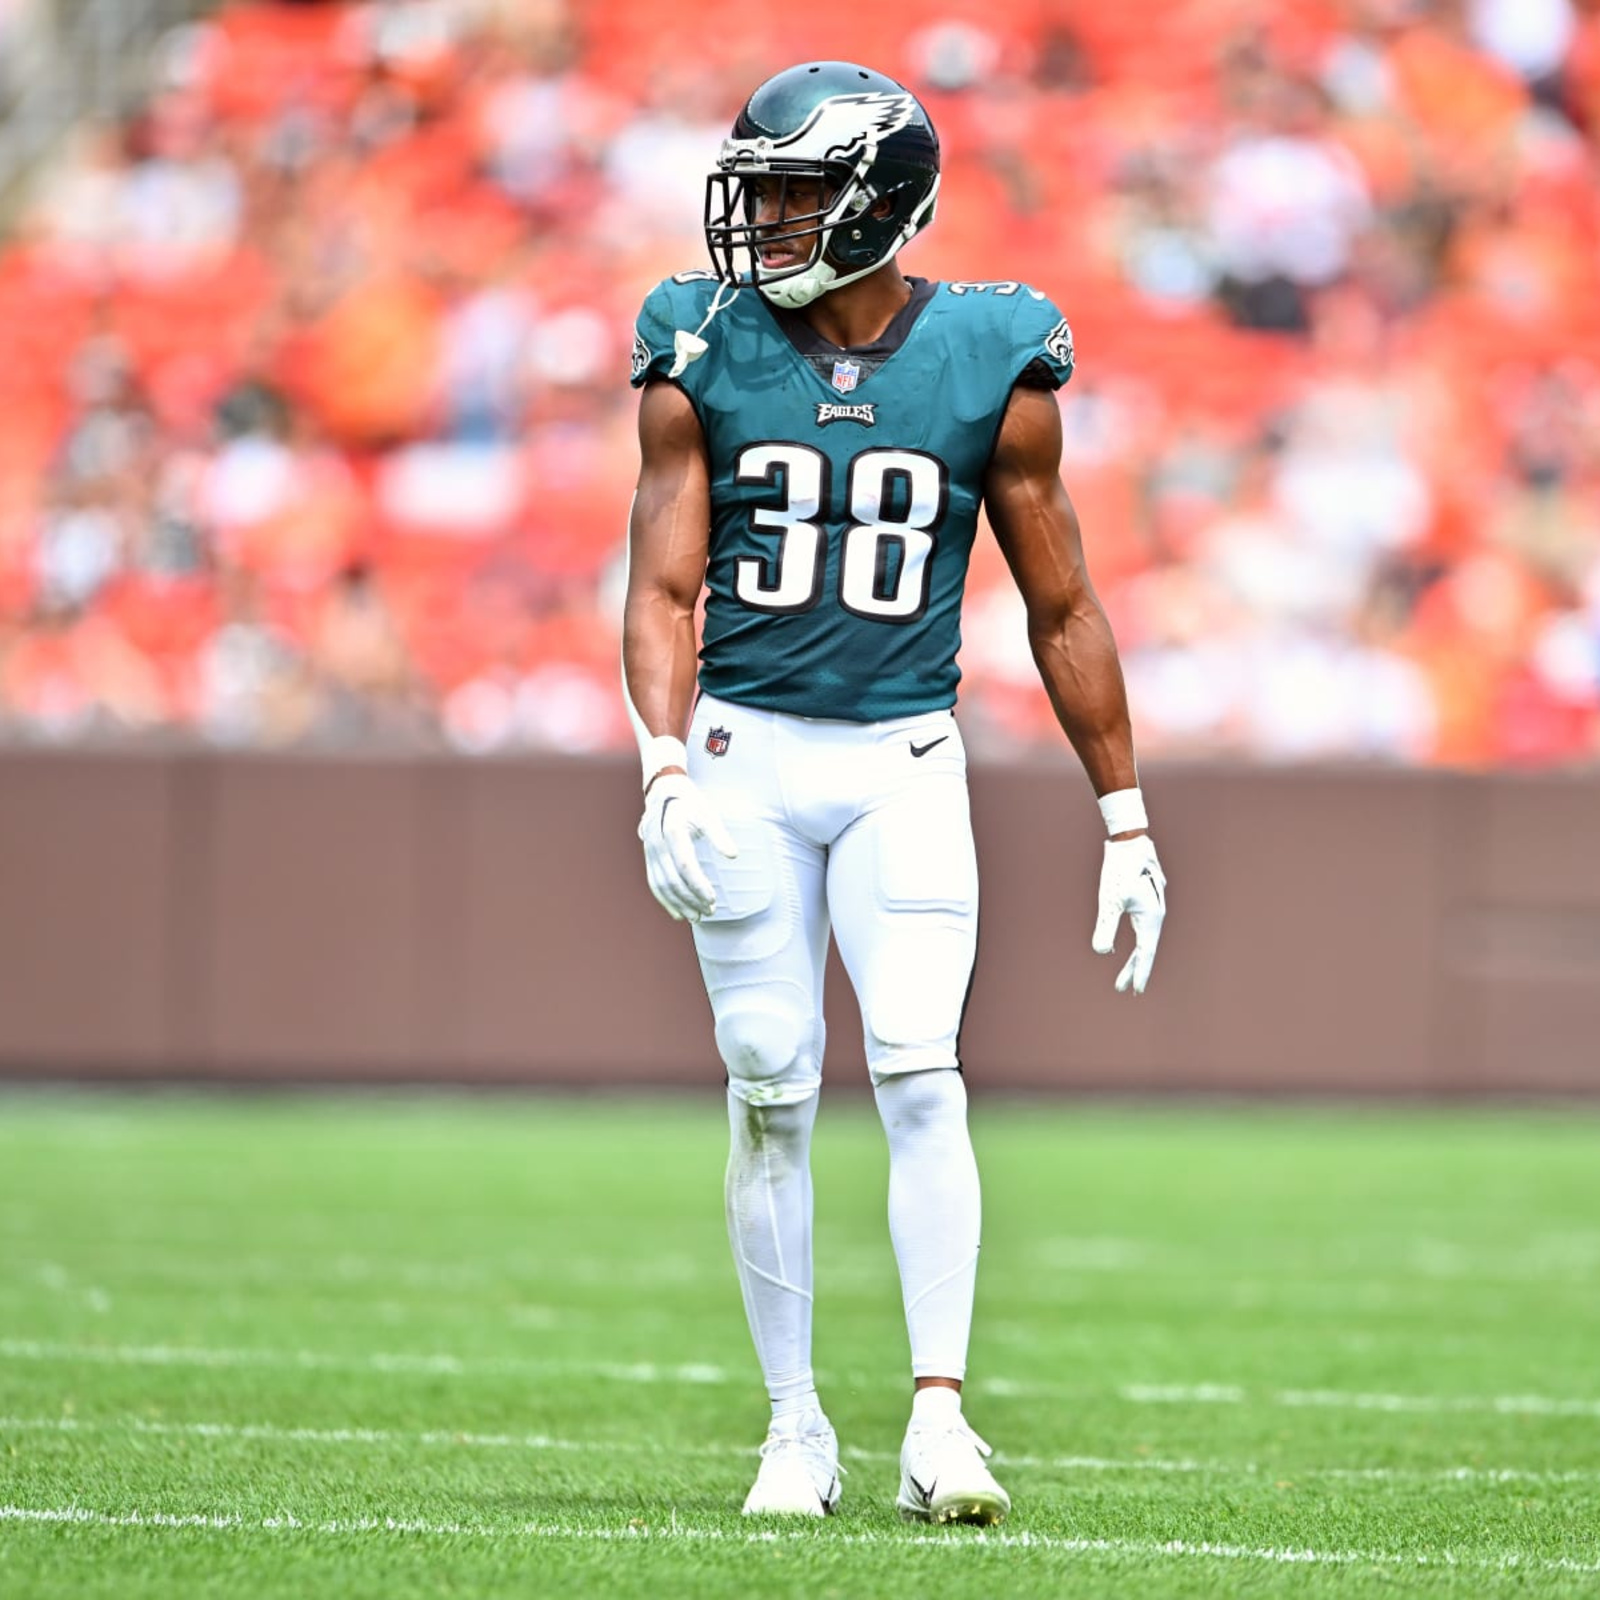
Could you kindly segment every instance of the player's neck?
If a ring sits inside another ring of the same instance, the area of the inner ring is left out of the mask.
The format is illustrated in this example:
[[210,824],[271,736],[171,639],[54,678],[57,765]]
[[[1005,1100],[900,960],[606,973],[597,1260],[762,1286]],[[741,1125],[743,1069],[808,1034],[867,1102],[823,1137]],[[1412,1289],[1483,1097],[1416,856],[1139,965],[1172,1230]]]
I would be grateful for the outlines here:
[[876,342],[911,298],[911,286],[893,260],[875,272],[855,282],[830,291],[800,310],[799,314],[820,337],[842,349],[859,348]]

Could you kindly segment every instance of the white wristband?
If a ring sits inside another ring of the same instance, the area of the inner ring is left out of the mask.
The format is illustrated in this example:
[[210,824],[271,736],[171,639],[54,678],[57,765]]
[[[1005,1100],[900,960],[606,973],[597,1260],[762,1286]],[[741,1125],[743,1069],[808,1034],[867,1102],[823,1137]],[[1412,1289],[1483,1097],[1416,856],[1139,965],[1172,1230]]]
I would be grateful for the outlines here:
[[1100,797],[1098,802],[1109,836],[1148,828],[1148,819],[1140,788],[1135,787],[1112,792]]
[[680,739],[670,736],[652,736],[641,743],[643,784],[647,788],[656,775],[668,767],[680,767],[687,770],[687,753],[685,743]]

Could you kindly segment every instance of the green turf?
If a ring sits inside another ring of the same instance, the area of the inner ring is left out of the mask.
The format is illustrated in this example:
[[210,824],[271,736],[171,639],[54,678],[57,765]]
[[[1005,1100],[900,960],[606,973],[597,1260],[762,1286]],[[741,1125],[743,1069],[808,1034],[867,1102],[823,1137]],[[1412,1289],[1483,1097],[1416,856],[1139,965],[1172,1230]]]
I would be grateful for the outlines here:
[[993,1443],[1016,1508],[1001,1535],[905,1529],[891,1511],[908,1364],[885,1225],[882,1140],[863,1101],[827,1103],[818,1130],[818,1364],[849,1467],[843,1512],[825,1524],[764,1530],[737,1517],[765,1414],[720,1228],[723,1113],[715,1101],[10,1097],[0,1113],[0,1596],[558,1596],[887,1596],[1600,1595],[1600,1117],[1574,1112],[1134,1110],[980,1103],[973,1115],[989,1206],[968,1414]]

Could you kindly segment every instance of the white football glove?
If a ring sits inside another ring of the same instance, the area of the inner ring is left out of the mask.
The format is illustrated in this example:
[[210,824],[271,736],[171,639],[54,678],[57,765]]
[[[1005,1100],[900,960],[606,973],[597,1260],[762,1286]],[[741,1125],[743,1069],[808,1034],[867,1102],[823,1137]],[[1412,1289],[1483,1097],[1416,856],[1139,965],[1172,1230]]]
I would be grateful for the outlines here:
[[654,779],[648,791],[638,833],[643,845],[649,886],[656,899],[674,919],[696,922],[716,909],[715,889],[697,859],[695,842],[704,837],[726,858],[735,858],[738,849],[708,798],[686,773],[666,773]]
[[1098,897],[1098,913],[1091,944],[1097,954],[1111,954],[1122,915],[1127,914],[1134,930],[1135,949],[1116,979],[1116,992],[1144,993],[1158,948],[1165,912],[1165,877],[1149,835],[1123,840],[1106,841]]

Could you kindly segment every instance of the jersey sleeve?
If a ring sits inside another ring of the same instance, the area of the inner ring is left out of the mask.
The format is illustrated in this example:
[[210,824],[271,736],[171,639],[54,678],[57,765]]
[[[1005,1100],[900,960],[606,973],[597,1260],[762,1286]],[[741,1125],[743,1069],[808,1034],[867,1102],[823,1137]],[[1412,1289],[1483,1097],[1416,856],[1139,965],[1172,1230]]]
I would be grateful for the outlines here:
[[1071,378],[1074,368],[1074,347],[1071,326],[1055,305],[1039,291],[1028,288],[1016,297],[1012,328],[1014,368],[1018,381],[1053,390],[1063,387]]
[[666,378],[675,358],[674,336],[677,325],[671,292],[671,280],[666,280],[656,286],[645,299],[635,325],[630,374],[630,385],[639,388],[654,380]]
[[[716,275],[704,268],[679,273],[661,282],[647,295],[636,322],[630,374],[631,385],[637,388],[654,381],[672,379],[672,367],[677,364],[679,332],[689,336],[702,325],[717,288]],[[695,369],[686,366],[685,376],[675,380],[688,389],[694,384],[686,375]]]

